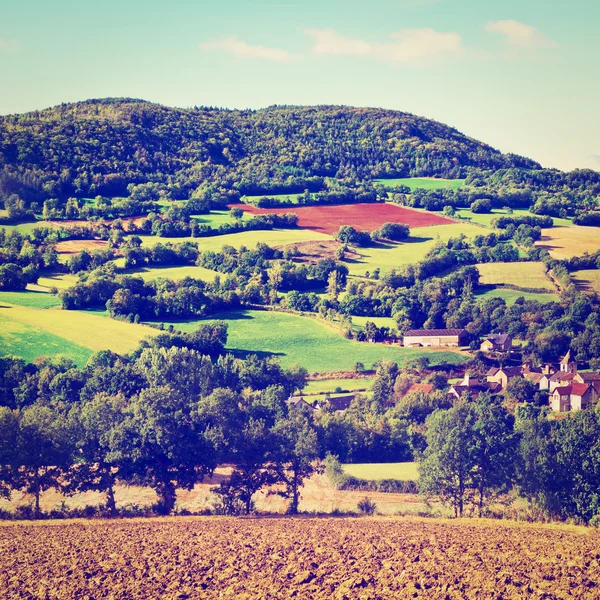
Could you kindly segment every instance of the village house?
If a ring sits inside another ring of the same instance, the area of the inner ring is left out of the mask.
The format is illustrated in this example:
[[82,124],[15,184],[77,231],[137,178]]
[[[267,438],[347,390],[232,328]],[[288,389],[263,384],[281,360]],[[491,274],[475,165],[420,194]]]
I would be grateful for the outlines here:
[[468,394],[472,399],[476,399],[481,393],[488,392],[495,394],[499,393],[502,389],[501,384],[494,382],[482,382],[477,378],[469,375],[465,375],[464,379],[459,383],[452,385],[448,393],[457,399],[461,398],[468,393]]
[[575,376],[573,380],[574,382],[587,384],[591,387],[592,397],[592,402],[597,402],[600,398],[600,372],[578,372]]
[[548,378],[548,388],[551,394],[557,388],[567,386],[571,384],[575,380],[576,373],[559,371],[554,374]]
[[316,407],[312,404],[306,401],[304,397],[292,397],[288,399],[288,404],[290,407],[293,406],[301,408],[308,409],[311,411],[315,411]]
[[480,346],[480,350],[485,353],[494,352],[509,352],[512,347],[512,337],[508,334],[489,334]]
[[403,343],[404,347],[457,347],[467,345],[468,333],[463,329],[432,329],[430,330],[409,330],[404,334]]
[[582,410],[592,406],[592,386],[582,383],[575,382],[569,385],[560,387],[556,387],[550,396],[550,404],[553,411],[558,412],[564,412]]
[[502,389],[506,389],[510,380],[516,377],[522,377],[522,367],[498,367],[500,368],[492,367],[486,374],[487,383],[499,383]]

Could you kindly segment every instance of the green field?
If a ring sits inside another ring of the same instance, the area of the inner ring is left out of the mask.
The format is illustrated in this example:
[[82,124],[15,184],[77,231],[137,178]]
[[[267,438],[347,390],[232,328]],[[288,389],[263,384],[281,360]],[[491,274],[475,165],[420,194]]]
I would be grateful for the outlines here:
[[244,246],[248,248],[254,248],[260,241],[270,246],[279,246],[296,242],[318,240],[332,240],[331,236],[317,232],[301,229],[274,229],[272,230],[263,230],[245,231],[237,233],[198,238],[169,238],[154,236],[140,236],[145,247],[152,247],[159,243],[170,243],[174,244],[189,241],[197,242],[200,250],[206,250],[219,251],[224,246],[228,245],[237,248]]
[[352,323],[355,329],[363,329],[368,321],[374,322],[377,327],[386,327],[392,329],[396,329],[397,325],[396,321],[390,317],[372,317],[352,316]]
[[388,187],[393,187],[401,185],[408,186],[411,190],[420,189],[433,190],[447,188],[455,190],[463,186],[466,180],[462,179],[447,179],[425,178],[397,178],[393,179],[377,179],[374,181]]
[[151,281],[160,278],[168,279],[178,281],[188,277],[197,279],[208,282],[212,282],[217,275],[224,277],[226,276],[200,266],[190,266],[156,267],[147,267],[139,269],[129,269],[125,271],[128,274],[141,276],[146,281]]
[[368,270],[371,274],[377,267],[383,273],[393,268],[417,262],[423,259],[429,250],[435,246],[437,240],[446,241],[463,233],[468,237],[473,237],[482,233],[481,228],[476,225],[465,223],[431,226],[411,229],[411,235],[406,242],[397,244],[379,244],[375,246],[364,248],[357,248],[359,258],[346,263],[351,274],[364,276]]
[[239,356],[255,353],[265,357],[271,356],[279,358],[283,366],[299,365],[304,367],[310,372],[352,371],[356,362],[362,362],[366,368],[372,368],[373,364],[382,359],[391,360],[403,365],[423,356],[427,356],[432,364],[451,363],[459,364],[466,360],[465,356],[452,351],[425,350],[356,342],[344,339],[341,334],[315,319],[285,313],[250,310],[241,310],[217,314],[205,319],[173,323],[176,329],[187,332],[194,331],[201,322],[218,319],[226,321],[229,326],[229,336],[227,349]]
[[[223,224],[233,224],[236,220],[231,217],[229,210],[215,210],[207,214],[193,215],[191,216],[200,223],[209,225],[212,227],[217,228]],[[248,215],[245,215],[244,219],[248,219]]]
[[581,290],[589,292],[595,292],[596,294],[600,294],[600,270],[596,269],[597,270],[582,270],[571,273],[571,275],[577,285]]
[[9,304],[38,309],[47,309],[57,307],[61,305],[61,301],[59,297],[48,293],[36,291],[27,291],[23,292],[0,292],[0,304]]
[[[468,209],[458,209],[456,212],[456,216],[469,221],[475,223],[488,227],[492,226],[491,222],[492,220],[501,216],[515,217],[526,216],[536,216],[536,215],[527,210],[519,209],[514,209],[512,214],[508,214],[506,210],[502,209],[493,209],[491,213],[483,214],[477,214]],[[570,220],[553,217],[554,226],[567,226],[572,224]]]
[[[282,203],[289,204],[297,204],[297,199],[298,195],[304,195],[299,193],[291,194],[266,194],[250,196],[242,196],[241,201],[245,203],[250,203],[264,197],[272,198]],[[311,197],[314,197],[314,194],[311,194]]]
[[492,263],[478,264],[477,267],[481,275],[480,282],[485,285],[513,285],[520,288],[531,288],[542,289],[550,291],[556,291],[555,287],[545,273],[545,267],[543,263],[539,262],[516,262],[512,263]]
[[415,481],[419,479],[418,472],[417,463],[413,462],[402,462],[400,463],[382,463],[360,464],[343,464],[343,469],[346,474],[360,479],[373,480],[394,479],[402,481]]
[[325,380],[309,381],[303,391],[304,394],[321,394],[334,393],[337,388],[350,391],[361,390],[368,390],[372,387],[374,379],[372,378],[362,378],[360,379],[331,379]]
[[543,293],[527,292],[500,287],[495,289],[487,290],[483,292],[476,292],[476,296],[479,298],[490,298],[495,297],[503,299],[509,305],[513,305],[518,298],[522,297],[526,300],[529,300],[541,302],[547,302],[558,301],[559,299],[558,295],[553,293]]
[[49,223],[42,221],[31,222],[23,223],[15,225],[8,225],[4,224],[0,225],[0,227],[3,227],[9,230],[13,230],[25,234],[30,232],[37,227],[43,225],[49,225]]
[[109,349],[118,353],[125,354],[136,348],[141,340],[147,337],[156,335],[159,331],[143,326],[107,318],[103,314],[90,311],[66,311],[58,309],[45,310],[16,304],[9,304],[5,300],[0,306],[0,347],[3,353],[11,353],[29,360],[40,355],[52,356],[62,354],[71,354],[78,364],[84,364],[93,351]]
[[29,290],[47,292],[52,288],[57,288],[58,290],[62,290],[72,286],[78,281],[78,277],[76,275],[65,273],[52,273],[45,276],[39,277],[37,284],[29,284],[27,289]]

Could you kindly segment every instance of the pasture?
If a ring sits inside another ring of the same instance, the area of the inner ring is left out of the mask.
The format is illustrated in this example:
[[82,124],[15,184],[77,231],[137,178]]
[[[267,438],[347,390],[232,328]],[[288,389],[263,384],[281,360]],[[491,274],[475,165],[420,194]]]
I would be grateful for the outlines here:
[[440,189],[450,189],[455,190],[461,188],[465,183],[465,179],[447,179],[424,177],[412,177],[409,178],[376,179],[375,182],[387,187],[395,187],[400,185],[404,185],[408,187],[412,190],[419,189],[433,190]]
[[[503,209],[492,209],[491,213],[481,214],[474,213],[468,209],[458,209],[455,214],[462,219],[488,227],[492,227],[491,221],[496,218],[503,216],[511,217],[532,216],[537,216],[528,210],[520,209],[513,209],[512,215]],[[553,217],[554,226],[567,226],[571,225],[571,221],[568,219],[562,219],[557,217]]]
[[538,246],[547,249],[552,257],[556,259],[567,259],[576,256],[580,256],[587,252],[591,254],[600,250],[600,228],[596,227],[582,226],[571,225],[567,227],[556,227],[542,230],[542,239],[535,244]]
[[245,231],[236,233],[206,237],[194,238],[189,237],[171,238],[147,235],[141,236],[143,246],[152,247],[160,243],[164,244],[168,243],[197,242],[200,251],[219,251],[225,246],[253,248],[259,243],[264,243],[272,247],[290,244],[297,242],[331,240],[331,237],[319,232],[296,228],[298,229],[281,229]]
[[212,283],[217,275],[224,277],[226,276],[212,270],[197,266],[190,265],[188,266],[156,267],[146,267],[138,269],[129,269],[124,272],[130,275],[139,275],[146,281],[151,281],[160,278],[178,281],[188,277]]
[[61,301],[59,297],[45,292],[35,291],[15,292],[7,291],[0,291],[0,304],[7,304],[20,306],[37,309],[47,309],[61,306]]
[[349,391],[364,390],[370,390],[373,384],[374,378],[370,377],[365,378],[345,379],[337,379],[315,380],[309,381],[303,391],[303,395],[312,394],[320,394],[335,393],[336,389],[340,389]]
[[390,317],[374,317],[352,316],[352,323],[355,329],[363,329],[368,321],[373,322],[378,328],[385,327],[392,329],[396,329],[397,325],[396,321]]
[[46,310],[5,302],[0,305],[0,322],[7,323],[0,330],[0,346],[9,352],[30,360],[40,355],[53,356],[66,353],[61,348],[71,348],[73,352],[77,351],[78,359],[72,358],[80,365],[84,363],[92,352],[109,349],[118,353],[125,354],[136,348],[142,339],[158,334],[157,330],[139,325],[107,318],[92,311],[67,311],[56,308]]
[[539,262],[514,262],[512,263],[488,263],[476,265],[480,273],[480,282],[485,285],[511,285],[521,288],[539,289],[551,291],[556,291],[555,287],[549,278],[545,275],[545,267],[543,263]]
[[[249,195],[241,197],[241,201],[245,203],[259,200],[261,198],[265,197],[272,198],[282,203],[291,204],[297,204],[297,198],[299,195],[303,195],[303,193],[299,194],[298,193],[292,194],[275,194],[265,193],[267,194],[255,195]],[[311,197],[314,197],[314,194],[311,194]]]
[[394,479],[402,481],[417,481],[419,476],[416,462],[401,462],[399,463],[382,463],[360,464],[343,464],[343,469],[346,474],[360,479],[373,480]]
[[558,295],[554,293],[544,293],[528,292],[506,288],[498,287],[498,288],[486,290],[482,292],[478,290],[475,294],[479,299],[494,298],[501,298],[509,305],[515,304],[516,300],[522,297],[528,301],[547,302],[558,301]]
[[389,203],[366,203],[364,204],[330,205],[322,206],[305,206],[292,209],[260,209],[253,206],[242,206],[244,211],[254,215],[259,214],[279,214],[291,212],[299,216],[298,227],[308,230],[333,235],[344,225],[349,225],[360,231],[372,231],[378,229],[386,222],[392,222],[406,224],[411,228],[450,224],[455,222],[436,213],[415,210]]
[[463,233],[470,238],[482,233],[481,227],[472,224],[451,222],[452,224],[411,229],[411,235],[406,241],[398,244],[384,243],[365,248],[356,248],[357,256],[346,263],[351,275],[364,276],[366,272],[372,273],[377,267],[382,273],[401,266],[417,262],[423,259],[429,250],[433,248],[438,240],[444,242]]
[[349,371],[353,370],[356,362],[362,362],[366,368],[371,368],[379,360],[386,359],[405,365],[423,356],[427,356],[433,364],[453,363],[460,364],[467,359],[458,352],[407,348],[377,344],[361,343],[346,339],[338,332],[317,319],[284,313],[252,310],[240,310],[213,315],[205,319],[177,322],[173,322],[175,329],[188,332],[194,331],[202,322],[221,319],[229,325],[227,350],[241,357],[251,354],[257,354],[263,357],[277,357],[284,367],[299,365],[306,368],[310,373],[323,372]]
[[595,293],[600,295],[600,270],[596,269],[597,270],[586,270],[576,271],[570,274],[572,277],[579,289],[583,291]]
[[65,273],[49,273],[38,278],[37,284],[29,284],[28,289],[47,292],[53,288],[60,290],[66,289],[74,285],[78,281],[78,277],[76,275]]

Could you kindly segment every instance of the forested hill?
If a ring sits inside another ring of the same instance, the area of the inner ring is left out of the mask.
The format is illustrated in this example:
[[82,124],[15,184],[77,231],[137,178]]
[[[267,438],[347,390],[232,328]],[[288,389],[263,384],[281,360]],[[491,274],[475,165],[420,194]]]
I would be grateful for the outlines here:
[[50,109],[0,118],[0,191],[50,197],[103,194],[110,196],[125,194],[127,184],[153,182],[163,184],[173,197],[186,198],[202,183],[210,182],[246,193],[283,189],[294,191],[319,185],[318,178],[326,177],[362,181],[377,177],[431,176],[459,177],[474,169],[495,169],[515,167],[538,168],[533,161],[513,155],[506,155],[443,124],[407,113],[378,109],[325,106],[305,107],[282,106],[253,111],[242,111],[207,108],[177,109],[132,99],[102,99],[62,105]]

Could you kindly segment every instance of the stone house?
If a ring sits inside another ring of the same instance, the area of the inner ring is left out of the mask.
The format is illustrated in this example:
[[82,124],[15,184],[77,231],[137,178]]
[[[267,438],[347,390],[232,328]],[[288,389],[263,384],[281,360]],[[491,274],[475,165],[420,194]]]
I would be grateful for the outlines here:
[[485,353],[494,352],[507,352],[511,350],[512,346],[512,337],[508,334],[489,334],[480,346],[480,350]]
[[592,390],[591,386],[583,383],[576,382],[566,386],[556,387],[550,396],[550,404],[553,411],[558,412],[565,412],[581,410],[588,408],[592,405]]

